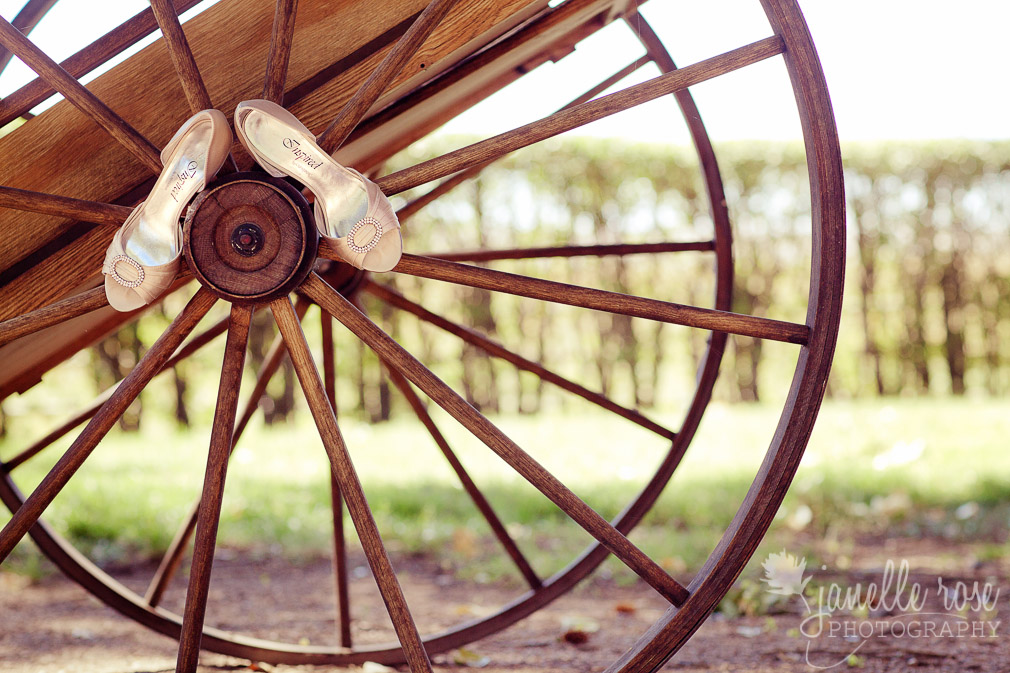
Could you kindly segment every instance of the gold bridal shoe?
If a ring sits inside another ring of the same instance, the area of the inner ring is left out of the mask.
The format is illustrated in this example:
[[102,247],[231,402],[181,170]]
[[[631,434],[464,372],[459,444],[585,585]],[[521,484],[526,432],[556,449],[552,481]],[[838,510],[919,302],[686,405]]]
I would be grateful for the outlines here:
[[239,139],[262,168],[275,177],[290,176],[306,186],[315,195],[315,220],[321,235],[330,241],[339,256],[354,267],[379,272],[391,270],[400,259],[402,248],[399,223],[389,201],[376,185],[356,171],[338,164],[316,144],[314,135],[286,109],[268,100],[250,100],[239,103],[235,112],[235,127]]
[[233,138],[226,118],[219,110],[203,110],[190,118],[176,133],[160,155],[164,168],[146,200],[136,207],[116,234],[108,249],[103,266],[106,296],[111,306],[120,311],[130,311],[151,303],[163,293],[175,279],[179,266],[182,247],[180,223],[182,212],[193,198],[219,170],[229,153]]

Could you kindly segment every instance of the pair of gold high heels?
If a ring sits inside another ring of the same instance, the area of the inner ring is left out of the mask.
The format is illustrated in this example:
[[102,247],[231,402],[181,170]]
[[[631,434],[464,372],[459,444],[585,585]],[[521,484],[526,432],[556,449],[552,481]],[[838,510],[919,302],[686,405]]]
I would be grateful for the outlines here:
[[[235,112],[235,126],[240,141],[262,168],[275,177],[292,176],[315,194],[315,220],[322,237],[329,239],[340,258],[357,268],[380,272],[390,270],[399,260],[402,250],[399,224],[389,202],[376,185],[352,169],[341,166],[316,145],[314,135],[287,110],[265,99],[240,102]],[[185,208],[224,164],[233,139],[226,117],[218,110],[204,110],[193,116],[180,128],[160,155],[164,168],[146,200],[136,207],[116,234],[106,254],[103,267],[106,294],[111,307],[121,311],[135,310],[156,300],[175,279],[180,262],[182,242],[179,221]]]

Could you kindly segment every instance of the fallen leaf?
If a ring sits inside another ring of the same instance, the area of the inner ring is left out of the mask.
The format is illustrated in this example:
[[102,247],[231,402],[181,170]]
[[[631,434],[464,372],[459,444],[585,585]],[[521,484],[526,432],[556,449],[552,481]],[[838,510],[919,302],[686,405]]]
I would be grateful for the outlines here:
[[570,644],[579,645],[586,643],[589,639],[589,634],[583,631],[575,630],[569,630],[562,635],[562,640]]
[[466,648],[460,648],[453,652],[452,659],[455,664],[473,668],[482,668],[486,666],[490,663],[490,659]]
[[737,634],[741,635],[748,638],[758,637],[763,631],[763,627],[751,626],[741,626],[736,629]]
[[615,611],[620,614],[631,614],[635,613],[637,609],[635,605],[629,602],[618,602],[615,606]]

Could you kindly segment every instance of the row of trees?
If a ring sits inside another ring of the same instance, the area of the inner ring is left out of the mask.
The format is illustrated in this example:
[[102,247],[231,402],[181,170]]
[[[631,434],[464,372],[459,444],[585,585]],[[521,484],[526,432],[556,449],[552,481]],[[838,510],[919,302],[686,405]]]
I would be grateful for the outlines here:
[[[845,149],[849,242],[845,313],[829,395],[1005,394],[1010,388],[1010,173],[1010,143],[948,143],[855,145]],[[709,206],[692,151],[583,139],[552,141],[503,160],[402,224],[406,249],[418,253],[573,244],[707,240],[713,237]],[[707,335],[703,332],[392,274],[379,280],[436,313],[491,337],[515,352],[630,406],[674,405],[688,399]],[[809,202],[804,154],[798,145],[742,144],[721,147],[718,154],[734,229],[734,311],[794,321],[804,320],[809,279]],[[361,300],[374,319],[481,410],[531,413],[574,403],[569,395],[366,293]],[[495,268],[585,286],[709,307],[714,293],[714,259],[711,251],[648,255],[531,259],[494,262]],[[729,400],[760,400],[787,384],[795,361],[795,348],[733,336],[715,394]],[[342,407],[380,421],[400,405],[373,354],[337,326],[338,397]],[[102,343],[92,357],[95,380],[107,385],[133,366],[143,349],[135,325]],[[294,378],[286,366],[264,402],[268,420],[284,419],[295,405]],[[173,413],[183,424],[190,418],[187,402],[202,366],[188,366],[175,372]],[[251,334],[250,363],[258,369],[273,334],[269,316],[261,315]],[[399,158],[402,163],[424,158],[417,154]],[[306,331],[320,320],[310,312]],[[445,151],[444,145],[419,151]]]

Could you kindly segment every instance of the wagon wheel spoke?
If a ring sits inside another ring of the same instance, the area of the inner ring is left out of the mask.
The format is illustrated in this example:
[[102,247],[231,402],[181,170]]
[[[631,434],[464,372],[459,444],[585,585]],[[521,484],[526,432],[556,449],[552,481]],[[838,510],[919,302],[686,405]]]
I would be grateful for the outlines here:
[[[172,0],[150,0],[151,8],[155,15],[185,95],[193,113],[214,107],[179,19],[179,14]],[[238,170],[233,156],[229,152],[229,160],[225,172],[233,172]]]
[[19,189],[0,186],[0,208],[6,208],[39,213],[100,224],[121,225],[133,210],[129,207]]
[[318,304],[341,322],[372,349],[380,358],[413,383],[498,455],[514,470],[539,490],[571,518],[606,547],[669,601],[678,606],[688,597],[688,591],[616,529],[458,395],[316,275],[312,273],[302,287],[303,291]]
[[480,250],[430,254],[426,256],[446,261],[465,262],[484,262],[513,259],[520,260],[539,258],[566,258],[586,256],[621,256],[639,254],[651,254],[692,251],[710,252],[715,250],[715,241],[696,241],[692,242],[675,242],[624,244],[576,245]]
[[150,0],[151,7],[160,28],[170,56],[191,109],[194,113],[204,109],[212,108],[211,99],[199,70],[194,56],[182,28],[172,0]]
[[374,181],[388,197],[428,182],[474,166],[483,165],[514,151],[652,100],[678,91],[783,53],[783,43],[779,37],[770,37],[751,44],[662,75],[612,94],[561,111],[540,120],[385,176]]
[[[49,10],[55,5],[58,0],[29,0],[12,20],[11,24],[23,34],[28,35]],[[13,55],[8,49],[0,47],[0,74],[5,69],[11,60]]]
[[283,100],[289,60],[292,46],[298,0],[278,0],[276,5],[262,98],[273,101],[278,104],[283,104]]
[[[335,473],[330,473],[330,490],[333,528],[333,564],[337,622],[339,626],[341,647],[352,647],[351,623],[346,550],[346,538],[344,530],[343,499]],[[322,311],[320,317],[323,358],[323,377],[326,396],[336,418],[337,414],[335,346],[333,338],[333,318]]]
[[405,65],[458,0],[432,0],[424,10],[342,109],[334,120],[317,139],[319,146],[325,151],[332,154],[339,148],[394,78],[400,73]]
[[100,286],[16,317],[0,322],[0,346],[27,335],[61,323],[66,320],[86,314],[108,305],[104,289]]
[[15,546],[34,524],[112,426],[215,302],[214,296],[202,287],[179,315],[137,364],[57,463],[20,507],[0,533],[0,563],[4,560]]
[[666,439],[673,439],[676,434],[648,418],[636,410],[619,405],[600,393],[594,392],[551,371],[539,363],[526,359],[479,333],[442,317],[411,301],[390,287],[369,281],[365,289],[382,300],[454,335],[466,342],[496,357],[503,359],[521,370],[530,372],[542,379],[652,431]]
[[457,476],[465,490],[490,527],[493,533],[515,564],[517,568],[532,589],[536,589],[542,586],[542,581],[521,551],[483,494],[473,481],[434,422],[420,398],[408,382],[395,368],[384,362],[390,380],[405,398],[422,424],[426,428]]
[[305,396],[331,462],[332,472],[337,480],[363,548],[410,668],[415,673],[431,670],[431,665],[380,536],[338,426],[307,344],[289,299],[281,298],[270,303],[271,310],[283,336]]
[[156,174],[162,171],[158,150],[154,145],[114,112],[59,65],[38,48],[6,20],[0,19],[0,43],[12,52],[70,102],[99,125]]
[[[399,209],[396,214],[399,221],[404,221],[429,204],[447,193],[457,186],[479,174],[482,170],[495,161],[495,159],[485,163],[479,164],[459,172],[444,180],[428,192],[414,199]],[[561,111],[574,107],[590,100],[651,61],[647,58],[640,58],[615,73],[559,109]]]
[[541,300],[720,332],[799,344],[804,344],[808,341],[810,330],[806,325],[669,302],[568,284],[430,258],[404,254],[394,271],[410,275]]
[[[36,455],[79,425],[94,416],[114,393],[119,383],[102,393],[88,406],[8,461],[0,465],[0,471],[10,472]],[[160,369],[156,375],[165,372],[200,349],[227,329],[227,319],[223,319],[182,345],[178,350]],[[104,298],[104,289],[100,287],[90,292],[101,291]]]
[[[198,498],[192,505],[163,556],[145,594],[145,600],[149,606],[154,607],[159,604],[164,593],[177,571],[194,532],[200,503]],[[253,388],[234,427],[232,435],[232,451],[258,407],[259,402],[280,365],[286,352],[281,338],[278,333],[268,350]],[[299,298],[295,307],[298,320],[302,319],[309,306],[309,302]],[[227,325],[228,318],[214,327],[220,327],[222,332]]]
[[[157,23],[151,9],[147,8],[112,30],[91,44],[59,63],[72,77],[79,78],[121,53],[157,29]],[[0,100],[0,126],[5,125],[16,118],[28,114],[28,111],[55,93],[55,89],[43,78],[37,78]],[[179,12],[186,11],[201,0],[181,0],[175,4]]]
[[181,632],[177,666],[177,673],[195,673],[198,661],[215,547],[228,462],[232,444],[232,435],[253,307],[234,305],[231,311],[213,427],[211,434],[206,471],[197,520],[195,542]]

